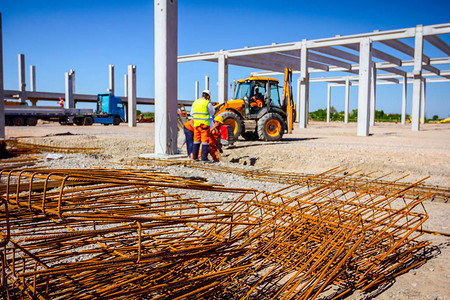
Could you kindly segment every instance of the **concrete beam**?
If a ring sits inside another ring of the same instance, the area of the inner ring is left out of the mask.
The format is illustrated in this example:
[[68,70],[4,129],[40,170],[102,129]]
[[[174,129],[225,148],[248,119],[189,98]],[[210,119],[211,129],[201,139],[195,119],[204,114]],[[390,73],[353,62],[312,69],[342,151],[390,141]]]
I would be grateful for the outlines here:
[[[403,43],[403,42],[396,40],[385,40],[380,42],[394,49],[399,51],[412,57],[414,57],[414,48],[413,48],[408,45]],[[426,65],[430,64],[430,59],[428,56],[424,55],[423,54],[422,60]]]
[[402,91],[402,101],[401,120],[401,124],[403,124],[403,126],[406,122],[406,115],[407,97],[407,82],[408,80],[406,74],[403,78]]
[[35,92],[36,90],[36,69],[34,65],[30,65],[30,91]]
[[198,99],[199,99],[199,81],[195,81],[195,90],[194,101]]
[[128,74],[125,74],[124,77],[124,96],[127,97],[128,97]]
[[178,85],[177,80],[177,53],[178,1],[176,0],[154,0],[155,59],[155,143],[155,154],[160,155],[173,155],[177,153],[177,89]]
[[309,73],[308,66],[309,68],[307,41],[303,39],[301,47],[301,51],[300,72],[301,72],[299,80],[300,80],[300,98],[299,96],[300,102],[299,109],[300,113],[299,120],[299,128],[306,128],[309,116],[309,110],[308,112],[309,102]]
[[359,74],[358,102],[358,109],[357,132],[358,136],[369,136],[369,119],[370,91],[370,85],[371,81],[370,76],[371,62],[371,53],[372,43],[369,38],[364,38],[361,42],[359,47],[360,51],[360,59],[359,63],[360,67]]
[[421,118],[420,123],[423,124],[425,123],[426,115],[426,109],[425,111],[426,105],[426,79],[423,79],[422,82],[422,86],[421,101],[421,105],[420,116],[421,114],[420,120]]
[[349,104],[350,86],[350,82],[349,77],[346,77],[345,84],[345,102],[344,119],[344,123],[347,124],[348,124],[349,112]]
[[68,109],[69,108],[75,108],[75,104],[73,94],[74,94],[73,91],[72,76],[71,72],[66,72],[65,75],[65,90],[64,103],[64,107]]
[[205,75],[205,90],[209,90],[209,76],[207,75]]
[[25,69],[25,58],[24,54],[18,54],[18,81],[19,91],[21,92],[20,97],[21,102],[25,102],[26,98],[26,88]]
[[218,64],[218,101],[219,103],[223,103],[227,101],[228,99],[228,58],[224,55],[219,55]]
[[5,139],[5,123],[4,102],[4,87],[3,68],[3,49],[2,44],[3,46],[2,39],[2,15],[0,12],[0,139]]
[[319,62],[336,66],[351,70],[351,64],[332,58],[321,55],[311,52],[309,54],[309,59],[312,60]]
[[[386,53],[376,49],[372,48],[371,52],[373,57],[392,63],[398,66],[401,66],[402,64],[402,60]],[[351,44],[347,45],[343,45],[343,46],[356,51],[359,51],[359,44]]]
[[109,64],[109,85],[108,92],[115,94],[114,76],[114,66],[113,64]]
[[422,71],[422,66],[423,44],[423,26],[419,24],[416,28],[415,37],[414,59],[413,80],[413,93],[411,123],[411,129],[414,131],[420,131],[420,119],[421,93]]
[[446,55],[450,56],[450,47],[446,42],[439,38],[440,37],[429,35],[431,36],[425,36],[424,39],[437,48],[446,54]]
[[[136,102],[137,104],[136,97],[136,66],[134,65],[128,65],[128,93],[127,91],[128,97],[128,106],[127,104],[128,112],[128,119],[127,117],[129,127],[136,127]],[[155,111],[156,113],[156,109],[155,107]]]
[[359,57],[356,55],[331,47],[322,47],[318,48],[314,48],[314,51],[320,52],[326,54],[333,56],[350,61],[358,63],[359,61]]
[[377,70],[375,65],[376,64],[372,62],[371,73],[371,77],[370,75],[371,81],[371,85],[370,92],[371,90],[370,105],[370,126],[374,126],[375,125],[375,121],[376,101],[376,82]]
[[330,123],[330,115],[331,99],[331,86],[329,83],[327,86],[327,101],[326,118],[326,122],[329,123]]

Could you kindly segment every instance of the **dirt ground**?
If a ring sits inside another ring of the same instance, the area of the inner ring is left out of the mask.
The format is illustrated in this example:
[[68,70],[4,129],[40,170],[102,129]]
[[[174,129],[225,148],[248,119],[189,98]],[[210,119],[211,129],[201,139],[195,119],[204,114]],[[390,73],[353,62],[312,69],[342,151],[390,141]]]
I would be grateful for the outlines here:
[[[412,132],[409,125],[378,123],[370,128],[371,135],[367,137],[356,137],[356,124],[310,122],[308,129],[299,129],[297,123],[293,134],[285,135],[282,141],[273,143],[257,141],[249,142],[241,140],[231,147],[225,148],[220,165],[233,166],[246,164],[248,168],[265,168],[275,171],[282,171],[317,174],[335,167],[346,168],[349,172],[358,171],[365,173],[375,172],[372,176],[386,175],[385,179],[396,179],[404,177],[403,181],[412,183],[429,176],[425,183],[450,188],[450,124],[426,124],[421,126],[421,132]],[[124,163],[144,153],[152,153],[154,148],[154,124],[139,124],[133,128],[129,128],[126,123],[119,126],[106,126],[95,124],[91,126],[63,126],[54,123],[40,124],[35,127],[6,127],[6,138],[16,138],[22,141],[64,147],[100,147],[105,149],[103,153],[94,155],[74,154],[63,154],[60,159],[44,159],[37,165],[55,168],[81,168],[102,167],[121,168]],[[399,277],[375,294],[368,297],[378,299],[450,299],[450,238],[440,235],[425,235],[425,238],[433,243],[432,257],[426,264]],[[430,218],[425,224],[425,229],[443,233],[450,233],[448,222],[450,203],[427,201],[425,205]],[[349,299],[368,299],[355,292]],[[242,180],[240,183],[252,188],[255,182]],[[185,145],[180,150],[185,153]],[[212,174],[204,173],[205,178]],[[214,184],[214,176],[210,176]]]

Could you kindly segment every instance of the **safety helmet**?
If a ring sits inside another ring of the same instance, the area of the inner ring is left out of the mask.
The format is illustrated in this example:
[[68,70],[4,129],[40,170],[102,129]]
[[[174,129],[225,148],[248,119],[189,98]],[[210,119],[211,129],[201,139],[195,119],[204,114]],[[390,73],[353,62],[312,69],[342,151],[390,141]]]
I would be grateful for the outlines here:
[[216,116],[214,119],[214,121],[219,122],[221,124],[223,124],[223,117],[221,116]]
[[211,96],[211,94],[209,90],[208,89],[204,89],[206,90],[203,90],[202,95],[205,94],[207,94],[210,98]]

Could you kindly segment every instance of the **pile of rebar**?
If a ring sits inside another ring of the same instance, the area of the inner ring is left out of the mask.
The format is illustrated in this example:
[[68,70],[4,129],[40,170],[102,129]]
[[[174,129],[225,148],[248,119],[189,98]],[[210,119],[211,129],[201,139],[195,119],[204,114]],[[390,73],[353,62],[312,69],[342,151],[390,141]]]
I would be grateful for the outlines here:
[[[229,299],[241,298],[262,299],[311,299],[320,297],[338,298],[357,289],[368,291],[402,273],[423,263],[422,251],[428,243],[418,240],[420,229],[427,216],[422,204],[431,194],[412,195],[407,192],[421,182],[398,188],[388,182],[381,193],[371,188],[349,188],[347,183],[353,174],[339,175],[333,170],[305,178],[277,191],[261,191],[208,184],[151,170],[26,170],[5,170],[0,173],[2,200],[0,211],[1,295],[6,298],[53,299]],[[330,178],[320,185],[315,181],[319,178]]]

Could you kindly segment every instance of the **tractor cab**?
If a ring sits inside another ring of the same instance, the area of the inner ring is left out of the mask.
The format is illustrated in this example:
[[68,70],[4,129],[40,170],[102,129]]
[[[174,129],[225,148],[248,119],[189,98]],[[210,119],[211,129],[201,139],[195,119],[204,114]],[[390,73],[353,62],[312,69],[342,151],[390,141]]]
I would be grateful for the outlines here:
[[281,107],[278,86],[279,81],[276,79],[268,77],[251,77],[243,80],[239,80],[234,97],[234,99],[238,99],[244,101],[246,115],[251,114],[257,114],[262,108],[272,106],[277,107]]

